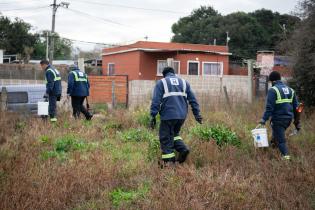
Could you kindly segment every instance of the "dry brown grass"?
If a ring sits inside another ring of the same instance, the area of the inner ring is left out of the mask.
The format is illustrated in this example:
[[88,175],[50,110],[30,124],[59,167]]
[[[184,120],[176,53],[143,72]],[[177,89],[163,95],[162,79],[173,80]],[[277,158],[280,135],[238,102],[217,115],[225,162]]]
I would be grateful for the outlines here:
[[[190,115],[183,129],[182,135],[192,151],[187,163],[172,169],[159,169],[157,161],[149,162],[146,158],[147,142],[122,142],[116,132],[139,127],[133,114],[123,110],[109,112],[89,123],[82,121],[75,121],[69,118],[69,113],[62,113],[58,123],[54,126],[35,118],[28,118],[10,113],[1,113],[0,124],[0,209],[158,209],[294,209],[315,209],[315,161],[314,157],[315,141],[315,122],[310,119],[304,121],[303,132],[298,136],[289,138],[289,148],[294,159],[290,162],[285,162],[279,158],[279,153],[277,149],[254,149],[251,141],[250,130],[254,127],[263,110],[262,104],[258,103],[251,106],[234,105],[230,111],[220,105],[210,106],[203,113],[206,124],[222,123],[237,133],[242,141],[242,146],[238,148],[231,146],[219,148],[212,141],[204,142],[194,138],[190,135],[189,130],[195,123]],[[52,150],[55,141],[68,135],[72,135],[82,140],[87,144],[93,143],[94,147],[87,149],[69,151],[64,158],[51,157],[46,159],[42,157],[44,151]],[[121,188],[118,194],[118,198],[112,193]],[[114,202],[118,199],[119,205]],[[127,192],[125,196],[121,191]]]

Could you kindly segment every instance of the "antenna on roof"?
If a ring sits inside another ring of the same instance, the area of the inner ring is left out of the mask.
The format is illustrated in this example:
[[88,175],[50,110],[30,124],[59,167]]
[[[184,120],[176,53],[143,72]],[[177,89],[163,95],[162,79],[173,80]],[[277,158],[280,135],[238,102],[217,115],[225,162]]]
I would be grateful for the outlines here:
[[149,37],[147,36],[146,36],[144,38],[147,42]]

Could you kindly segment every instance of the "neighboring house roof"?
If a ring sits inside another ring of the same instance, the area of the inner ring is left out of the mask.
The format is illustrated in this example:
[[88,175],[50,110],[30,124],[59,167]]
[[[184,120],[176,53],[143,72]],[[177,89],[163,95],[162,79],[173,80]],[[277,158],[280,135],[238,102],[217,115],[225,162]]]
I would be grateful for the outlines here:
[[228,52],[228,46],[208,45],[196,44],[180,43],[176,43],[154,42],[140,41],[133,44],[122,46],[104,49],[102,55],[108,55],[117,54],[136,51],[153,52],[167,52],[182,51],[187,52],[206,53],[210,53],[222,55],[230,55],[232,54]]

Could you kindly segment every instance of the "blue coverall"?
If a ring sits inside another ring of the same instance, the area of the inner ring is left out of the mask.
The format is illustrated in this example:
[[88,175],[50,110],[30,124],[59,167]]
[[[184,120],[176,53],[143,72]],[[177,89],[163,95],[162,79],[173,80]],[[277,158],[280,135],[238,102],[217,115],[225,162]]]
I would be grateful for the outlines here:
[[150,112],[151,116],[155,117],[159,112],[161,120],[159,135],[160,142],[162,153],[162,158],[165,162],[170,161],[175,161],[175,153],[174,149],[180,153],[188,150],[182,139],[179,135],[180,130],[186,118],[188,110],[188,101],[191,106],[194,116],[200,116],[200,112],[199,105],[192,91],[188,82],[174,75],[172,72],[166,74],[165,78],[158,81],[154,89],[151,107]]
[[290,126],[291,122],[294,117],[294,111],[298,106],[298,101],[295,93],[293,89],[285,85],[282,81],[278,80],[279,81],[275,81],[273,87],[268,90],[265,112],[262,118],[262,122],[265,123],[271,116],[271,123],[273,138],[276,142],[281,153],[284,156],[288,155],[288,151],[286,143],[285,134],[286,129]]

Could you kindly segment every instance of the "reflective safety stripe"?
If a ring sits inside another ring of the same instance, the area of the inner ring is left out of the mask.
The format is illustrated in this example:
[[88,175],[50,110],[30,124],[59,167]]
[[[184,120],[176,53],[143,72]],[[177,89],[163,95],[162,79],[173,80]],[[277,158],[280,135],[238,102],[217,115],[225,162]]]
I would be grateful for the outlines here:
[[[54,77],[54,81],[62,80],[61,79],[61,78],[59,75],[58,77],[55,71],[56,70],[51,69],[47,69],[47,71],[51,71],[53,73]],[[47,78],[45,78],[46,82],[47,84]]]
[[52,122],[56,122],[57,120],[57,118],[51,118],[50,121]]
[[181,79],[183,83],[183,92],[169,92],[169,91],[166,79],[164,78],[160,81],[162,81],[164,87],[164,91],[163,98],[169,97],[172,96],[180,96],[187,97],[186,90],[186,81],[182,79]]
[[168,154],[162,154],[162,159],[166,159],[175,157],[175,153],[172,153]]
[[290,155],[286,155],[282,157],[286,160],[290,160],[291,159]]
[[182,140],[182,137],[180,136],[176,136],[175,138],[174,136],[174,141],[178,140]]
[[272,87],[276,92],[277,97],[276,104],[288,103],[292,103],[293,102],[294,94],[294,90],[290,88],[292,93],[292,95],[290,99],[282,99],[281,96],[279,89],[275,86]]
[[78,72],[73,71],[70,73],[73,73],[75,77],[75,81],[78,82],[87,82],[87,78],[84,74],[84,78],[80,78],[77,73]]

